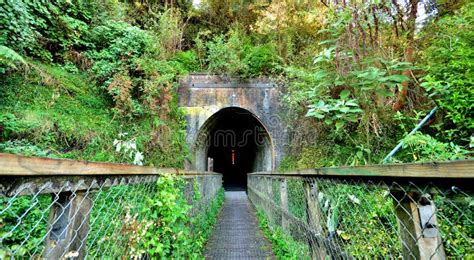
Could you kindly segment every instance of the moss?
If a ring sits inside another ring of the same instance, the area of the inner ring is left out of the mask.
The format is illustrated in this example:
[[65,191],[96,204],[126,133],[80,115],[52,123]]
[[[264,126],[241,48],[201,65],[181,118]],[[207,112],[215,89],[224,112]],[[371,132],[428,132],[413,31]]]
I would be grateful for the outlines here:
[[205,109],[201,107],[185,107],[184,110],[184,111],[187,115],[196,116],[197,116]]

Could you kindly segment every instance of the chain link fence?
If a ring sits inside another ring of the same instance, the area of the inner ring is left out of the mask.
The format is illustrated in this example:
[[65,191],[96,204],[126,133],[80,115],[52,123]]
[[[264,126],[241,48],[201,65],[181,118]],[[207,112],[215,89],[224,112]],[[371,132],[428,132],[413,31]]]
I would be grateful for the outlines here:
[[[142,258],[147,255],[137,251],[137,246],[148,228],[156,223],[154,214],[144,214],[144,210],[152,206],[150,203],[159,203],[152,199],[160,194],[159,175],[110,175],[108,176],[63,176],[27,177],[1,176],[0,184],[0,259],[12,259],[23,258],[36,259],[40,258],[53,259],[73,258],[86,259],[104,258],[111,259],[138,257]],[[220,174],[204,173],[200,174],[179,175],[174,181],[178,185],[180,192],[175,195],[186,201],[189,206],[187,213],[190,218],[200,218],[205,214],[221,188],[222,179]]]
[[364,178],[345,174],[330,176],[287,174],[255,173],[248,176],[248,196],[259,212],[263,214],[270,229],[275,233],[282,233],[286,243],[298,247],[295,251],[299,253],[298,258],[315,259],[338,258],[365,258],[444,259],[446,258],[474,259],[474,201],[472,189],[472,178],[463,180],[446,178],[442,180],[413,178],[381,178],[374,176]]

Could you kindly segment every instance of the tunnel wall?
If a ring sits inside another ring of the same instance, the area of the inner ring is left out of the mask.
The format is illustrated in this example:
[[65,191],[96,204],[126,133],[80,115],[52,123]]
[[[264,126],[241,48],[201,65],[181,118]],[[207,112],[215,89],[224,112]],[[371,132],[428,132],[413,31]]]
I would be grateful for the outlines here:
[[185,165],[187,169],[205,170],[205,165],[203,165],[205,152],[198,150],[203,148],[197,144],[199,131],[207,131],[201,128],[209,118],[217,112],[225,108],[236,107],[244,109],[250,112],[260,121],[267,131],[271,140],[270,147],[266,147],[266,153],[258,153],[267,158],[261,158],[257,163],[264,163],[265,160],[271,160],[270,167],[264,170],[274,170],[279,164],[284,155],[284,148],[287,138],[287,129],[282,119],[284,108],[280,102],[280,91],[277,85],[266,78],[261,78],[244,80],[222,76],[202,74],[192,74],[183,79],[178,89],[179,105],[185,109],[187,125],[186,130],[187,135],[186,140],[190,148],[192,154],[196,156]]

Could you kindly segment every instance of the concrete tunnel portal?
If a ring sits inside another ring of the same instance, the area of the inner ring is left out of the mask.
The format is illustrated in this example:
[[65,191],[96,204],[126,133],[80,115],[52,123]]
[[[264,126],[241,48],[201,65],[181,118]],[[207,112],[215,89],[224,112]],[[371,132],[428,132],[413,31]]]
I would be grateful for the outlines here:
[[223,174],[223,185],[226,190],[245,190],[247,185],[247,173],[261,171],[271,171],[273,167],[273,147],[270,135],[260,120],[252,113],[246,109],[235,107],[228,107],[220,110],[213,114],[202,126],[199,130],[193,151],[195,158],[195,165],[197,170],[209,170]]

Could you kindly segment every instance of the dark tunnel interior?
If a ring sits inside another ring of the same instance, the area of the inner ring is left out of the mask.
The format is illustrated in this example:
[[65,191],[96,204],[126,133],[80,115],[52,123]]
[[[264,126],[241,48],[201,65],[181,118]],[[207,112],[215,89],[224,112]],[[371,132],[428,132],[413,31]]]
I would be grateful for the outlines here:
[[267,170],[261,167],[265,165],[264,161],[268,159],[268,151],[264,151],[269,148],[269,139],[268,134],[260,122],[249,112],[243,109],[229,108],[220,111],[214,115],[215,119],[208,133],[207,146],[207,158],[212,158],[212,170],[223,174],[223,182],[225,190],[245,190],[247,185],[247,178],[246,174],[250,172]]

